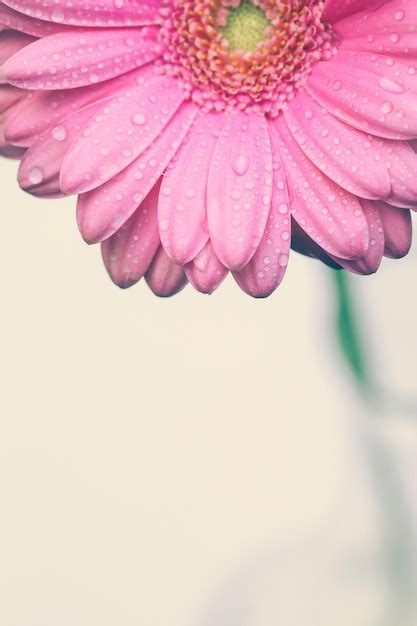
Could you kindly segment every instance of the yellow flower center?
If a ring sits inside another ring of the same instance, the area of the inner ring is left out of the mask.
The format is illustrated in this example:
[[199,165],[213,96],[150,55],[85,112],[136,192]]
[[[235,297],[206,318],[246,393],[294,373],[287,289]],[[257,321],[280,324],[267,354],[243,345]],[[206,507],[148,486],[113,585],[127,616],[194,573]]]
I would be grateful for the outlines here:
[[267,39],[267,29],[270,23],[263,11],[249,0],[242,0],[241,4],[236,8],[229,9],[227,24],[220,30],[223,37],[229,44],[231,51],[254,52],[259,44]]

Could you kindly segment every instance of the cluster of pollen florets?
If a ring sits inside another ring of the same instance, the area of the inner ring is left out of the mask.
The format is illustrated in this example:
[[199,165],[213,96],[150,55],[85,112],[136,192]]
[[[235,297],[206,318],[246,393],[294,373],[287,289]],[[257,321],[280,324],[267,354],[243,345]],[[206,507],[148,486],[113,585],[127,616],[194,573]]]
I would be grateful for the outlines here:
[[292,99],[296,91],[302,88],[314,63],[331,57],[335,51],[332,32],[329,26],[321,21],[324,4],[324,0],[174,0],[172,7],[165,16],[160,33],[161,41],[166,49],[162,70],[182,78],[189,91],[191,99],[207,110],[234,110],[263,111],[273,117],[279,114],[286,102]]

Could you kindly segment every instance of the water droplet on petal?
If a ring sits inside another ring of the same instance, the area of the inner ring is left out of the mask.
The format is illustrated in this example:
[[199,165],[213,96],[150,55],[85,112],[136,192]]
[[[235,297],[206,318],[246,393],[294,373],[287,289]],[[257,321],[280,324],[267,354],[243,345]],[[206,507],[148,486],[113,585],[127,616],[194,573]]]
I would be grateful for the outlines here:
[[247,171],[249,167],[250,162],[248,156],[244,154],[240,154],[232,163],[232,167],[236,174],[240,175],[238,176],[243,176]]
[[36,185],[40,184],[43,181],[44,177],[44,172],[40,167],[36,166],[34,166],[29,170],[28,174],[28,178],[31,184]]

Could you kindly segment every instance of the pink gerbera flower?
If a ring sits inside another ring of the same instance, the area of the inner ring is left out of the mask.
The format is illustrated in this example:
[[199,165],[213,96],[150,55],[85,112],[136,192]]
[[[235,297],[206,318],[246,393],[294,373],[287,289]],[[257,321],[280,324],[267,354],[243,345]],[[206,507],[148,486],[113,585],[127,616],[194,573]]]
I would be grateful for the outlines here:
[[256,298],[269,295],[282,282],[291,248],[360,274],[376,272],[383,256],[398,257],[407,254],[411,241],[410,208],[417,206],[417,157],[412,146],[417,134],[417,5],[415,0],[127,0],[5,0],[0,6],[0,61],[3,65],[0,92],[0,149],[5,155],[22,157],[18,180],[23,189],[37,195],[53,197],[78,193],[77,220],[84,239],[90,243],[102,242],[103,259],[113,281],[126,288],[144,276],[154,293],[171,296],[190,281],[196,289],[211,294],[231,270],[240,287]]

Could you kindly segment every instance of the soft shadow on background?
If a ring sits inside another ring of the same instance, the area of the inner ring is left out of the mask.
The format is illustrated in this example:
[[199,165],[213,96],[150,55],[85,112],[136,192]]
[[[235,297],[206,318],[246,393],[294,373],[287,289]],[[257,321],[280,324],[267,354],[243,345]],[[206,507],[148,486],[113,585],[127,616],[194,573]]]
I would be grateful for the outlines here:
[[18,190],[14,179],[17,164],[1,161],[3,236],[0,252],[2,268],[0,438],[0,623],[6,626],[134,626],[276,626],[397,626],[417,624],[416,602],[417,488],[417,417],[396,400],[416,395],[417,349],[416,252],[403,262],[386,262],[378,276],[353,281],[377,378],[395,399],[382,414],[363,403],[333,342],[333,283],[328,269],[293,254],[284,285],[267,301],[255,301],[242,294],[230,279],[210,298],[188,289],[172,300],[157,300],[143,284],[123,293],[111,284],[102,267],[98,248],[88,248],[81,240],[75,224],[74,200],[38,201]]

